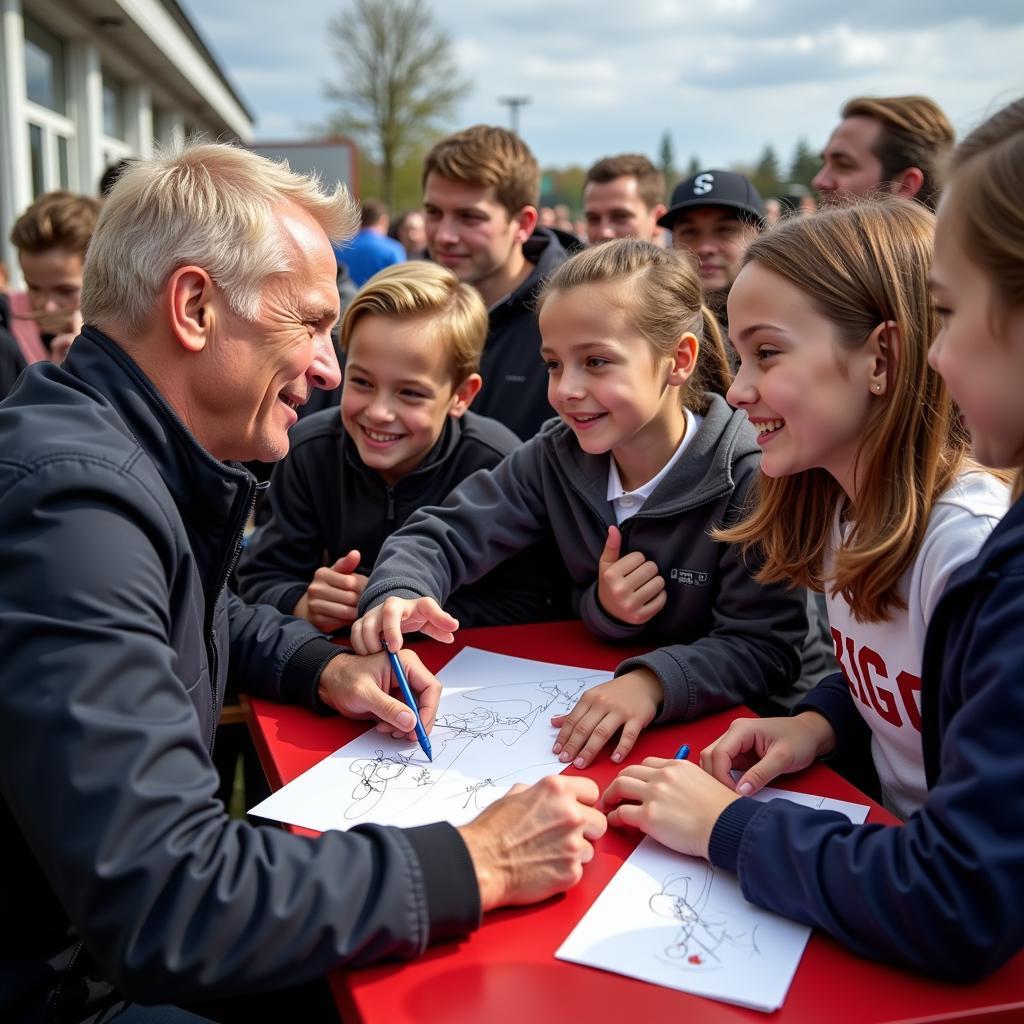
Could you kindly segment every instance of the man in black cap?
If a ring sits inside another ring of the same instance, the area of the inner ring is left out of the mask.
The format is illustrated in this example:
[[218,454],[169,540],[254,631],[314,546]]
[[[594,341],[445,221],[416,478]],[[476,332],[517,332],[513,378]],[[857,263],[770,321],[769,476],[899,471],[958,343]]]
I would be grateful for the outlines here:
[[726,324],[726,298],[739,271],[744,253],[764,225],[764,204],[752,182],[741,174],[720,170],[706,170],[683,181],[673,191],[670,208],[656,223],[671,231],[673,248],[689,251],[696,260],[706,303],[715,313],[724,328]]

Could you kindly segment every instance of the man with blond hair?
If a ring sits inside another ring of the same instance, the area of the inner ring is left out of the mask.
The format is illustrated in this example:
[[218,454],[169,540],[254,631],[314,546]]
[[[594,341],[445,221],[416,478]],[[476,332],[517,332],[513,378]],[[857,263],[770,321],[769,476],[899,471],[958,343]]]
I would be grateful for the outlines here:
[[[0,1018],[26,1020],[195,1021],[182,1004],[216,1019],[311,1019],[294,992],[276,1004],[271,990],[310,982],[335,966],[417,955],[431,941],[468,933],[491,906],[538,901],[574,883],[604,827],[592,781],[553,778],[504,798],[460,830],[443,823],[404,831],[371,825],[311,838],[229,819],[215,795],[219,781],[210,752],[227,679],[263,696],[384,723],[397,734],[412,734],[413,714],[395,695],[386,658],[360,658],[335,646],[310,624],[263,605],[247,605],[226,590],[257,485],[237,461],[284,457],[297,410],[316,388],[334,388],[341,377],[330,337],[339,306],[331,241],[350,236],[356,222],[349,198],[244,150],[201,144],[171,156],[132,164],[107,200],[87,257],[80,304],[86,325],[62,367],[44,362],[29,368],[0,410],[0,530],[7,554],[0,578],[0,647],[6,659],[0,697],[0,776],[7,870],[0,885],[8,920],[0,945]],[[432,727],[441,686],[413,654],[402,656],[426,728]]]
[[540,284],[580,243],[557,228],[538,226],[540,170],[530,149],[516,134],[499,127],[477,125],[441,140],[427,154],[423,167],[424,207],[428,256],[451,270],[461,279],[477,288],[489,311],[489,330],[480,369],[484,384],[475,404],[476,412],[499,420],[523,439],[532,437],[553,412],[547,400],[547,372],[539,355],[540,337],[534,301]]
[[811,183],[826,203],[841,203],[888,194],[915,199],[930,209],[935,209],[941,190],[943,165],[954,144],[955,134],[947,117],[934,101],[924,96],[900,96],[896,97],[860,97],[849,100],[841,111],[842,121],[832,134],[822,154],[823,165]]
[[587,228],[587,242],[592,245],[616,238],[631,237],[660,244],[664,235],[657,222],[666,212],[664,175],[642,154],[622,154],[603,158],[590,167],[586,174],[583,195],[584,216]]

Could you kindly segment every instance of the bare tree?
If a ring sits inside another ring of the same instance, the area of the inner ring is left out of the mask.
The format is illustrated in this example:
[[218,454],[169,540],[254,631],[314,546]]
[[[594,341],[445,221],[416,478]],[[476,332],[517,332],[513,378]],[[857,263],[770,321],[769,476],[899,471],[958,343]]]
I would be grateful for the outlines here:
[[381,168],[381,196],[390,207],[394,205],[394,171],[416,145],[438,130],[440,122],[453,114],[456,103],[468,89],[468,84],[459,78],[449,35],[436,24],[432,13],[422,0],[353,0],[347,9],[329,19],[328,26],[332,49],[339,64],[339,76],[324,87],[327,98],[336,101],[340,108],[330,127],[351,134],[370,147]]

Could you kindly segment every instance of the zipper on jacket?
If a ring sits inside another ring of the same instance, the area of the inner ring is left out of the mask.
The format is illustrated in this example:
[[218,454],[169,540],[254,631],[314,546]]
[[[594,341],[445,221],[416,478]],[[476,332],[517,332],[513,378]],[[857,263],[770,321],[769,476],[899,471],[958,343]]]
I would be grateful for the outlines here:
[[386,489],[386,521],[394,521],[395,517],[395,493],[393,488],[389,486]]
[[214,626],[216,606],[242,553],[245,526],[253,512],[258,491],[265,489],[266,484],[253,486],[250,482],[245,512],[240,523],[236,522],[233,538],[232,554],[225,564],[212,595],[207,611],[207,623],[206,628],[208,655],[210,663],[210,682],[212,721],[213,725],[209,742],[209,752],[212,758],[219,714],[219,705],[217,693],[217,675],[219,663],[219,654],[216,630]]

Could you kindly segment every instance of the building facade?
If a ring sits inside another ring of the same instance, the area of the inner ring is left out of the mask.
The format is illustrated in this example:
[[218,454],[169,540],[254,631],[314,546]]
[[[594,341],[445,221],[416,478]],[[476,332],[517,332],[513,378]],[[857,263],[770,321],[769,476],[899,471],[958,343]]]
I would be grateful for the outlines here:
[[18,267],[8,236],[14,221],[38,194],[60,188],[96,195],[104,168],[124,157],[151,155],[155,143],[167,145],[199,133],[210,139],[250,141],[254,119],[176,0],[0,0],[0,255],[15,275]]

